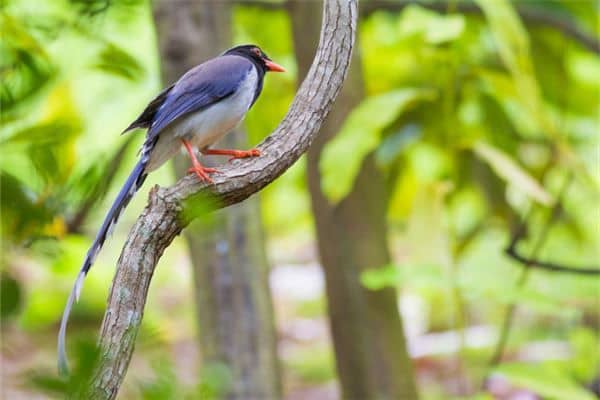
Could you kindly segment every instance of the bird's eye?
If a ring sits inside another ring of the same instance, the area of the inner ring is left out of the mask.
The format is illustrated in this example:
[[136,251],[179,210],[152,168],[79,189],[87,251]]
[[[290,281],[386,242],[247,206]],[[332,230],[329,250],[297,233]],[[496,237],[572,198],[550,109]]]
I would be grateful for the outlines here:
[[261,50],[255,47],[255,48],[252,49],[252,52],[256,55],[260,57],[262,55],[261,52],[262,54]]

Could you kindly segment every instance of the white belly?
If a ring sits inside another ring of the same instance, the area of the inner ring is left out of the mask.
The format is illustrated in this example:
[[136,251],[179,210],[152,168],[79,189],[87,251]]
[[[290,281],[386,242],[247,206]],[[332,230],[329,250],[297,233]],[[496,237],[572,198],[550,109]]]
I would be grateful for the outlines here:
[[176,154],[182,145],[181,139],[189,140],[195,147],[202,149],[208,147],[216,142],[236,127],[243,119],[251,104],[257,79],[256,69],[252,68],[249,75],[235,93],[229,97],[205,109],[189,114],[170,124],[159,134],[159,138],[151,154],[146,170],[151,171],[155,170]]

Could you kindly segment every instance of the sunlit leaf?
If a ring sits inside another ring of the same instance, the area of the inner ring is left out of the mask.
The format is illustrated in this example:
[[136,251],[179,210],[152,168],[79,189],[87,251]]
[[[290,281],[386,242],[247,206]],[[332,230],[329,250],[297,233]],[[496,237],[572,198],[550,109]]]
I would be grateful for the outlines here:
[[562,370],[556,366],[547,364],[538,364],[511,363],[507,364],[503,364],[496,368],[494,372],[502,375],[512,383],[517,386],[527,388],[544,397],[544,398],[560,400],[566,399],[573,400],[594,400],[595,396],[582,387]]
[[335,377],[334,356],[329,347],[325,348],[319,345],[315,346],[314,345],[309,348],[305,348],[295,352],[286,361],[286,367],[295,374],[299,375],[306,383],[321,384],[332,381]]
[[390,286],[395,286],[399,284],[402,278],[402,271],[395,265],[391,264],[383,267],[368,269],[361,273],[360,280],[362,285],[371,290],[378,290]]
[[[52,186],[66,181],[75,163],[75,143],[77,138],[82,132],[82,125],[68,85],[59,85],[50,93],[45,104],[44,114],[39,123],[16,132],[0,142],[0,148],[4,151],[15,149],[26,152],[39,177],[43,179],[46,184]],[[8,171],[14,172],[7,166]]]
[[501,56],[510,70],[518,70],[527,69],[531,72],[529,61],[529,39],[526,31],[521,22],[517,13],[508,0],[474,0],[482,9],[488,21],[496,42],[497,47]]
[[198,387],[198,394],[200,398],[214,400],[222,398],[225,393],[230,389],[233,383],[232,380],[232,372],[226,364],[218,362],[212,362],[203,366]]
[[440,290],[445,290],[449,288],[452,282],[449,280],[447,275],[440,266],[431,264],[411,264],[395,265],[391,264],[383,267],[367,269],[361,273],[360,278],[361,284],[369,290],[379,290],[388,287],[394,287],[399,286],[404,288],[408,287],[412,288]]
[[598,88],[600,85],[600,81],[598,78],[600,75],[600,59],[597,55],[593,55],[589,53],[577,52],[572,52],[566,65],[574,79],[586,84],[592,85]]
[[575,376],[581,381],[588,382],[593,380],[598,368],[600,365],[600,341],[596,332],[585,328],[579,328],[570,332],[569,337],[569,341],[574,352],[574,357],[570,365]]
[[5,13],[0,13],[0,60],[0,105],[2,120],[6,121],[17,107],[22,106],[25,102],[34,98],[41,93],[56,72],[55,68],[39,42],[24,29],[19,21]]
[[473,150],[477,156],[490,165],[497,175],[507,181],[507,183],[517,188],[530,197],[540,203],[547,206],[552,204],[553,200],[552,196],[545,190],[541,184],[526,171],[514,160],[509,156],[501,151],[489,145],[484,142],[480,141],[473,146]]
[[477,75],[481,80],[482,90],[494,99],[501,107],[518,133],[523,136],[529,138],[538,138],[543,136],[542,128],[538,119],[532,118],[528,109],[524,105],[516,83],[509,74],[489,69],[477,69]]
[[427,43],[434,44],[439,44],[454,40],[460,37],[464,30],[465,26],[464,16],[460,15],[441,15],[416,5],[409,5],[402,13],[398,27],[401,36],[411,36],[417,34],[423,35]]
[[94,67],[103,71],[104,72],[112,74],[131,80],[141,80],[144,76],[144,69],[138,61],[138,60],[121,48],[111,43],[107,43],[100,53],[98,61],[94,65]]
[[4,237],[14,243],[19,243],[29,238],[42,235],[47,225],[52,223],[53,217],[55,211],[51,205],[46,202],[40,200],[36,194],[23,182],[11,175],[6,173],[0,173],[0,196],[2,211],[1,225]]
[[437,146],[427,142],[422,141],[416,143],[410,150],[407,155],[408,162],[416,177],[420,183],[434,183],[444,179],[448,178],[453,167],[453,160],[443,147]]
[[426,35],[427,42],[434,44],[438,44],[450,41],[458,38],[463,33],[465,25],[464,17],[461,15],[449,15],[438,17],[429,23]]
[[450,267],[453,262],[450,250],[450,239],[449,231],[444,214],[445,204],[447,195],[452,191],[454,185],[449,181],[439,181],[420,186],[414,199],[411,212],[407,224],[407,231],[408,245],[411,249],[408,258],[410,263],[418,265],[438,265],[444,268]]
[[430,100],[435,97],[435,92],[429,89],[415,88],[406,88],[368,98],[352,111],[344,123],[338,134],[325,146],[320,164],[320,170],[323,177],[322,188],[331,202],[339,202],[350,190],[364,158],[379,145],[382,131],[405,111],[419,101]]
[[75,365],[67,377],[57,376],[55,370],[49,371],[45,369],[39,368],[29,371],[28,376],[29,385],[44,393],[50,394],[54,397],[79,399],[83,397],[89,387],[90,380],[96,370],[97,365],[100,355],[100,350],[93,339],[87,338],[85,339],[76,341],[74,348],[73,354],[76,359]]
[[161,360],[153,364],[154,375],[155,375],[154,379],[141,382],[141,389],[143,400],[174,400],[182,397],[178,390],[179,383],[172,364],[167,360]]
[[529,117],[537,121],[544,134],[554,138],[558,135],[556,125],[547,114],[531,58],[529,37],[526,30],[522,24],[516,11],[508,0],[476,0],[476,2],[483,10],[494,38],[499,54],[514,80],[520,102],[520,106],[529,112]]

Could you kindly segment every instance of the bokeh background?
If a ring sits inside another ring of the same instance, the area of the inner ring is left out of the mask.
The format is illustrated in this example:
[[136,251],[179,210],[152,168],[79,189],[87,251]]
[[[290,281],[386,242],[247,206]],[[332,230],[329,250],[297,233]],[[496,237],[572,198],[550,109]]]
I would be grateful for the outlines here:
[[[599,307],[600,303],[600,65],[598,37],[599,2],[591,0],[363,1],[352,71],[332,117],[312,152],[256,197],[253,249],[262,254],[269,272],[261,278],[270,290],[251,286],[272,304],[275,334],[266,345],[277,350],[278,372],[266,377],[288,399],[356,399],[349,369],[362,372],[356,377],[388,374],[405,383],[386,398],[448,399],[595,399],[600,393]],[[90,273],[69,325],[69,343],[76,374],[70,381],[56,375],[56,336],[63,307],[84,255],[118,189],[133,166],[144,133],[119,134],[166,84],[165,65],[178,59],[158,44],[167,27],[157,29],[157,3],[143,0],[1,0],[0,5],[0,40],[1,338],[2,397],[8,399],[56,399],[82,382],[89,365],[117,258],[133,222],[144,206],[149,187],[174,183],[175,171],[168,165],[153,173],[129,207]],[[135,399],[223,398],[235,387],[236,369],[226,362],[208,363],[202,336],[208,329],[197,315],[199,282],[185,237],[180,237],[165,253],[156,270],[135,352],[120,398]],[[231,44],[256,43],[289,72],[267,75],[263,93],[243,124],[250,146],[268,135],[283,117],[312,58],[320,22],[320,3],[306,0],[291,4],[265,1],[226,3],[227,20],[203,33],[205,43],[215,29],[227,30]],[[163,1],[171,11],[196,6],[199,13],[222,2]],[[392,354],[392,361],[351,358],[352,351]],[[220,54],[198,49],[198,61]],[[255,322],[263,330],[269,320]],[[363,392],[369,399],[377,390]]]

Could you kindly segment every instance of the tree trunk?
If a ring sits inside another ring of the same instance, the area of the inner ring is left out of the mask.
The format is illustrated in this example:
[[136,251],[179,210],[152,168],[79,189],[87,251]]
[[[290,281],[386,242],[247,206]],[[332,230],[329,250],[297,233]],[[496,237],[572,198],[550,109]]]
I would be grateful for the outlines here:
[[[364,269],[384,266],[391,261],[387,241],[386,214],[389,193],[384,174],[376,168],[372,154],[365,159],[352,191],[338,205],[332,206],[321,191],[318,165],[324,145],[340,128],[346,116],[363,99],[364,91],[359,47],[355,46],[350,69],[342,90],[319,134],[308,152],[307,165],[308,181],[313,212],[315,219],[320,257],[325,274],[330,324],[336,357],[337,371],[344,399],[417,399],[417,395],[411,361],[407,352],[402,324],[397,307],[397,292],[391,288],[375,291],[368,290],[360,284],[359,275]],[[299,77],[304,77],[309,68],[319,30],[319,3],[311,1],[292,1],[289,5],[291,10],[295,49],[298,62]]]
[[[231,382],[224,397],[231,399],[276,399],[281,397],[280,373],[276,353],[276,339],[268,278],[268,268],[262,231],[259,202],[256,196],[244,202],[212,214],[210,222],[192,224],[185,232],[193,266],[194,286],[200,341],[204,368],[214,363],[226,365],[230,370]],[[157,1],[155,15],[163,67],[163,82],[173,82],[189,68],[224,51],[231,43],[231,3],[226,1],[194,1],[178,3],[175,8],[170,0]],[[244,149],[247,145],[246,136],[240,128],[231,133],[215,147]],[[185,157],[179,157],[174,164],[178,176],[184,175],[190,161]],[[211,159],[204,158],[204,163],[209,165],[226,160],[222,157]]]

